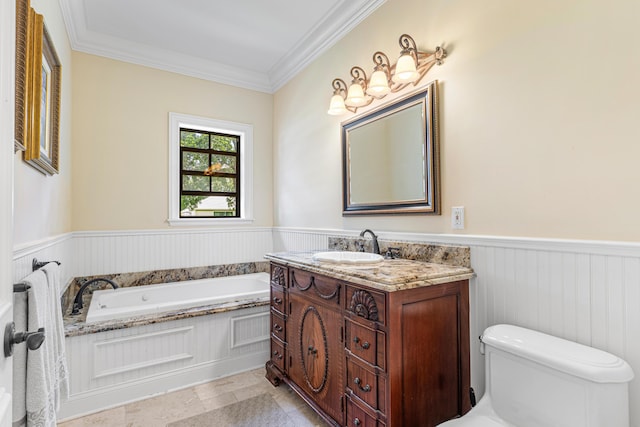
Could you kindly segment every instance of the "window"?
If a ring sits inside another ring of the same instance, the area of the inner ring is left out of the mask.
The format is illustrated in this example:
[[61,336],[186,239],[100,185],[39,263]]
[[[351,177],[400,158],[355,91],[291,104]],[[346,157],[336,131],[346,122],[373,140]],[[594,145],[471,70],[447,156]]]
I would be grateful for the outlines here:
[[174,113],[170,113],[170,171],[169,224],[174,225],[207,225],[228,222],[248,222],[252,220],[252,126]]

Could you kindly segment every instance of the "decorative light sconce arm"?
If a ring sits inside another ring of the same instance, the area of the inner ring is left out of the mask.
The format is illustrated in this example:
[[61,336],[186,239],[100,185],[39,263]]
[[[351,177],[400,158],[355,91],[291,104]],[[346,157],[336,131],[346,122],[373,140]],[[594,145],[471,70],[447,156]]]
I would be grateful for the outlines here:
[[374,52],[373,59],[375,66],[371,78],[367,80],[366,72],[359,66],[352,67],[350,73],[353,78],[349,87],[340,79],[333,79],[334,92],[328,113],[334,115],[342,114],[348,111],[356,112],[357,108],[368,105],[375,99],[381,99],[389,93],[398,92],[409,84],[417,85],[427,72],[435,65],[441,65],[447,54],[446,50],[439,46],[432,52],[419,51],[413,38],[407,34],[402,34],[399,39],[399,44],[401,48],[400,56],[395,64],[391,64],[387,55],[380,51]]

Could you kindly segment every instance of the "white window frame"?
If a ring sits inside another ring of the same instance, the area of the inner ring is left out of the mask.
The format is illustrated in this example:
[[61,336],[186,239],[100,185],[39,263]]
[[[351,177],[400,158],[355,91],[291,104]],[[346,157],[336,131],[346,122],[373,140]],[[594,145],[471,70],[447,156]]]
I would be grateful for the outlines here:
[[[253,125],[220,120],[203,117],[170,112],[169,117],[169,215],[167,222],[172,226],[203,226],[250,223],[254,222],[253,211]],[[180,218],[180,202],[180,128],[185,128],[236,135],[240,137],[240,218],[223,217],[215,218]]]

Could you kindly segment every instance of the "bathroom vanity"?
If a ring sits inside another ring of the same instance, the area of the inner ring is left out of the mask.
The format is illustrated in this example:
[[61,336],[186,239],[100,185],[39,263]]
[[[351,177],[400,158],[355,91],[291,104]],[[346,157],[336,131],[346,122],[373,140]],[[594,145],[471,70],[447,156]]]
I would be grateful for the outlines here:
[[338,426],[395,427],[416,425],[433,426],[467,412],[470,408],[469,335],[468,283],[473,274],[471,268],[402,259],[385,260],[377,265],[353,266],[314,261],[311,253],[282,253],[266,255],[271,262],[271,358],[267,363],[267,378],[276,386],[283,382],[287,383],[330,425]]

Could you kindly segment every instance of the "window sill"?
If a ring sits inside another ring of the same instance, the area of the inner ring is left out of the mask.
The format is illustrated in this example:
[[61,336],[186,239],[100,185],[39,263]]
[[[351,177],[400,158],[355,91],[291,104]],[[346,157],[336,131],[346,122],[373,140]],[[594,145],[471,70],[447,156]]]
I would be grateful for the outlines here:
[[167,221],[170,226],[207,226],[235,224],[252,224],[254,221],[254,219],[239,218],[221,218],[217,219],[207,218],[174,218],[172,219],[168,219]]

